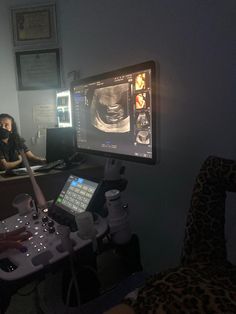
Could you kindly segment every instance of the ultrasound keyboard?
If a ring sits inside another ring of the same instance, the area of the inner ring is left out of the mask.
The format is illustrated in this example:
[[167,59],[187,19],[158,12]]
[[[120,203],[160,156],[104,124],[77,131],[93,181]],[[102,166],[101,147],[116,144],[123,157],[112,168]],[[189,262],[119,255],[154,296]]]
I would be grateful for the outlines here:
[[82,178],[74,175],[70,175],[67,180],[59,195],[49,209],[49,216],[60,224],[66,225],[70,227],[71,231],[77,231],[77,225],[75,220],[75,216],[79,213],[86,211],[90,211],[92,212],[96,211],[97,205],[96,201],[98,196],[101,192],[101,182],[97,182]]
[[[34,273],[45,267],[53,264],[69,255],[69,253],[64,244],[66,240],[72,243],[74,252],[91,243],[90,239],[85,240],[80,238],[78,232],[70,232],[66,238],[64,234],[59,232],[59,224],[43,212],[39,213],[32,211],[23,216],[18,214],[7,218],[0,222],[0,229],[4,232],[10,232],[24,226],[32,235],[29,239],[22,242],[23,247],[21,250],[11,249],[0,253],[0,279],[8,281],[20,279],[26,276]],[[97,220],[93,223],[96,230],[96,237],[102,236],[107,230],[107,222],[99,216],[97,216]]]
[[75,212],[74,213],[78,212],[82,212],[85,211],[97,187],[93,187],[89,185],[87,185],[83,183],[84,179],[81,179],[81,183],[78,181],[72,181],[71,185],[70,185],[66,194],[63,199],[62,197],[61,200],[61,204],[62,204],[72,209],[70,210]]

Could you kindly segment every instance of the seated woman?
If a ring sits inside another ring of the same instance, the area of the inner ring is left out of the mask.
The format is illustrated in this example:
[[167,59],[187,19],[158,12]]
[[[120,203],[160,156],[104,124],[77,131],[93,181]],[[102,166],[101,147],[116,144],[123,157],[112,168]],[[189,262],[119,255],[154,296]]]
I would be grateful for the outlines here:
[[17,146],[17,142],[21,141],[21,148],[23,148],[27,158],[32,161],[39,163],[44,163],[46,162],[45,158],[40,157],[33,154],[24,143],[24,140],[19,136],[14,118],[8,114],[2,113],[4,114],[0,114],[0,170],[8,170],[20,167],[22,163],[22,158],[19,152],[19,148]]
[[132,299],[130,298],[125,299],[123,304],[115,306],[105,314],[144,314],[148,313],[165,314],[189,314],[218,313],[231,314],[236,313],[236,267],[227,261],[227,254],[224,231],[225,217],[225,200],[227,191],[236,192],[236,161],[210,156],[203,164],[197,177],[192,196],[190,209],[188,214],[185,235],[184,243],[180,266],[176,268],[161,272],[149,278],[145,285],[138,292],[136,297]]

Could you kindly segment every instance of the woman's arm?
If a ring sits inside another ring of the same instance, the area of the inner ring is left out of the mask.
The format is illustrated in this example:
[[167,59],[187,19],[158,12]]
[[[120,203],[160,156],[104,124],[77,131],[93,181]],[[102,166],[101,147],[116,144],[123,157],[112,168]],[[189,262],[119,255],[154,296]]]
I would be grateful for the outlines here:
[[6,159],[0,159],[0,168],[4,170],[8,170],[16,168],[22,163],[22,158],[19,154],[18,156],[18,160],[16,161],[6,161]]
[[26,151],[25,153],[28,159],[34,161],[42,163],[45,163],[46,161],[46,159],[45,158],[34,155],[30,150]]

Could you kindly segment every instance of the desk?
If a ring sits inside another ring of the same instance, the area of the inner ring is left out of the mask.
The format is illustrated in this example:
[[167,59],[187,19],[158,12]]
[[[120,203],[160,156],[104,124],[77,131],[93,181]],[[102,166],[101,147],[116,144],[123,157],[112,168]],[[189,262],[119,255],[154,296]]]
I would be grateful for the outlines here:
[[[81,164],[79,168],[72,169],[63,171],[53,170],[47,173],[35,173],[35,177],[46,199],[49,200],[55,199],[61,190],[70,173],[71,174],[89,179],[95,179],[100,180],[103,176],[103,166]],[[1,192],[0,220],[2,220],[17,213],[17,210],[12,207],[12,202],[15,196],[20,193],[27,193],[33,196],[34,194],[30,179],[28,175],[19,176],[7,177],[0,176],[0,194]]]

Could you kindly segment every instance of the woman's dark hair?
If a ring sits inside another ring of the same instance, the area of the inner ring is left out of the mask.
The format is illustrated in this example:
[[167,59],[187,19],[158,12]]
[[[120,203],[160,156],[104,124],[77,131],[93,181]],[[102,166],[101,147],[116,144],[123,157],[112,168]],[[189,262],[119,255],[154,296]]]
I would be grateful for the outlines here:
[[21,145],[24,141],[20,136],[18,132],[17,126],[15,120],[11,115],[5,113],[1,113],[3,114],[0,114],[0,120],[4,119],[8,118],[6,119],[11,119],[12,123],[12,129],[10,137],[11,140],[15,142],[17,146],[21,143]]
[[18,134],[17,127],[16,123],[13,117],[8,114],[4,113],[0,114],[0,120],[4,119],[8,118],[6,119],[11,119],[12,123],[12,135],[17,134]]

